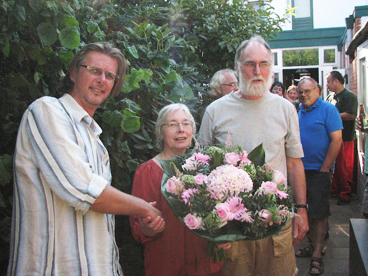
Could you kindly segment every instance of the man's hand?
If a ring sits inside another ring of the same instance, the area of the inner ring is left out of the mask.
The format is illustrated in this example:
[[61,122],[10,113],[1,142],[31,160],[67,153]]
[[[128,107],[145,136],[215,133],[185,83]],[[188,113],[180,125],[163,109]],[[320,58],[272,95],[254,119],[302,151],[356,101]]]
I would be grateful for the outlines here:
[[300,208],[297,210],[297,214],[294,218],[293,240],[293,245],[295,245],[299,243],[304,237],[308,231],[309,229],[307,213],[307,210],[304,208]]

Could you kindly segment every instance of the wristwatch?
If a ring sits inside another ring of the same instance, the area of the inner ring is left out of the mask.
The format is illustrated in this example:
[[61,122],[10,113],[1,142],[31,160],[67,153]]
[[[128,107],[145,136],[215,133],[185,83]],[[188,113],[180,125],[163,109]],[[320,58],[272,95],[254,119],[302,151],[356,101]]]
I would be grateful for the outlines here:
[[297,209],[300,208],[304,208],[308,210],[309,206],[308,208],[308,204],[295,204],[295,208]]

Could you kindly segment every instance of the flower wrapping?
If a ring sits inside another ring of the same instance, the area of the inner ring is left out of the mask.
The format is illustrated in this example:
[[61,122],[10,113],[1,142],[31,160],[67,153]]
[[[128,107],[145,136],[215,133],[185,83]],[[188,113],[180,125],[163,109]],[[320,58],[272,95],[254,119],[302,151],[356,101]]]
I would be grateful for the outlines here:
[[164,173],[161,186],[161,191],[177,218],[181,221],[193,232],[211,242],[207,253],[213,257],[215,261],[219,261],[227,257],[214,244],[230,242],[240,240],[256,240],[271,236],[280,232],[292,215],[292,200],[285,176],[279,171],[273,169],[265,163],[265,153],[261,144],[249,154],[240,147],[225,148],[225,146],[216,146],[194,149],[182,156],[178,156],[171,160],[160,160]]

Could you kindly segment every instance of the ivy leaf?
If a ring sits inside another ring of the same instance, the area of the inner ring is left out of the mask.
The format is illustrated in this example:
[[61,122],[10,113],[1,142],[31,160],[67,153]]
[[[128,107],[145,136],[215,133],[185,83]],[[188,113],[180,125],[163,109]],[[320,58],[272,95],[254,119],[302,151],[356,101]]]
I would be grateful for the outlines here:
[[43,22],[39,24],[37,28],[37,31],[41,40],[45,46],[50,46],[56,42],[57,38],[57,32],[55,28],[55,27],[48,23],[44,22]]
[[67,27],[60,31],[59,36],[60,41],[63,47],[67,48],[72,50],[77,48],[79,46],[80,42],[80,34],[77,28],[78,27],[73,26],[71,27]]

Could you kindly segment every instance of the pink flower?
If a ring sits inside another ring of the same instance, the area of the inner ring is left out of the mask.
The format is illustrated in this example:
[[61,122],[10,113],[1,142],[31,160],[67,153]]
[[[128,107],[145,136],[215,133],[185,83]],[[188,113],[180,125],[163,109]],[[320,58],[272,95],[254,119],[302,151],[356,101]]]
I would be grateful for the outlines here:
[[275,170],[273,176],[273,180],[275,183],[284,185],[286,188],[286,179],[284,175],[281,171]]
[[203,165],[207,165],[209,164],[210,156],[197,152],[199,153],[194,153],[190,158],[186,159],[185,164],[181,167],[186,170],[195,171],[198,165],[203,164]]
[[207,183],[207,177],[208,179],[207,175],[200,174],[196,174],[198,175],[194,176],[195,181],[198,185],[202,185],[203,183]]
[[194,154],[193,155],[191,158],[194,158],[198,163],[209,164],[210,156],[206,155],[207,154],[203,154],[199,152]]
[[245,221],[251,223],[255,222],[254,221],[254,220],[251,215],[253,213],[249,212],[243,212],[241,216],[239,217],[239,221],[243,222]]
[[279,190],[278,191],[277,184],[273,182],[268,181],[262,183],[261,186],[257,192],[257,194],[261,192],[262,192],[267,195],[270,194],[274,194],[280,198],[281,199],[287,198],[289,196],[286,192]]
[[247,163],[251,164],[252,162],[249,158],[248,160],[248,155],[247,151],[243,151],[240,155],[240,159],[241,163]]
[[168,193],[172,193],[178,195],[180,195],[182,192],[184,187],[182,182],[177,178],[174,176],[173,175],[166,183],[166,190]]
[[181,198],[183,199],[184,203],[189,205],[190,206],[191,206],[190,199],[197,191],[198,193],[198,189],[194,189],[190,188],[191,189],[188,189],[182,193]]
[[248,173],[243,170],[238,168],[231,165],[222,165],[213,170],[208,177],[207,189],[210,193],[211,197],[217,200],[225,200],[230,193],[230,196],[237,196],[241,192],[250,192],[253,187],[253,183]]
[[202,224],[202,218],[197,216],[194,214],[187,214],[183,219],[184,222],[189,229],[200,229]]
[[222,221],[222,222],[226,221],[231,220],[231,216],[230,212],[229,205],[225,203],[218,203],[215,208],[217,212],[218,215]]
[[228,204],[231,216],[231,220],[235,219],[236,220],[241,220],[239,219],[243,216],[242,215],[246,210],[246,209],[242,203],[242,199],[238,197],[235,196],[228,199],[226,202]]
[[267,224],[272,225],[272,216],[270,211],[266,209],[261,210],[258,214],[258,215],[260,219],[260,220]]
[[240,158],[238,154],[234,152],[229,152],[231,153],[226,153],[225,156],[225,163],[235,166],[237,166],[239,161],[240,161]]

